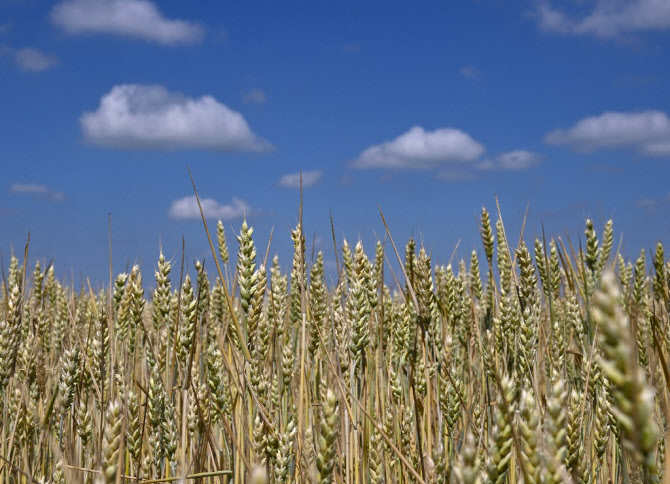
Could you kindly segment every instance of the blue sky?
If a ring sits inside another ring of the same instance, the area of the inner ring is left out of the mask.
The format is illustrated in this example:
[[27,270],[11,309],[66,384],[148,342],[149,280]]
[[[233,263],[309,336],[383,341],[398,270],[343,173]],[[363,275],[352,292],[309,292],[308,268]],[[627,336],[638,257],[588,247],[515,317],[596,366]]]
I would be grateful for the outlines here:
[[423,242],[435,260],[445,262],[460,239],[459,255],[466,258],[473,247],[480,250],[477,223],[482,204],[494,212],[497,193],[509,233],[518,235],[528,205],[527,239],[540,235],[542,223],[548,233],[579,242],[587,216],[600,227],[612,216],[626,256],[670,240],[670,61],[670,4],[665,0],[591,1],[337,2],[191,2],[135,0],[63,0],[56,2],[0,0],[0,155],[3,176],[0,185],[0,245],[6,266],[10,251],[21,252],[30,230],[32,259],[54,260],[59,273],[81,282],[82,274],[104,282],[107,272],[107,219],[112,212],[114,270],[121,271],[136,261],[144,265],[148,279],[161,243],[167,256],[177,259],[184,235],[188,261],[208,255],[206,240],[194,206],[186,165],[191,168],[211,221],[223,217],[232,246],[244,212],[254,226],[259,252],[264,253],[271,228],[276,229],[271,249],[287,268],[291,258],[290,228],[296,224],[299,199],[295,173],[305,172],[305,234],[333,265],[329,212],[333,215],[338,242],[362,238],[371,252],[375,234],[384,236],[377,206],[383,208],[397,243],[404,244],[411,233]]

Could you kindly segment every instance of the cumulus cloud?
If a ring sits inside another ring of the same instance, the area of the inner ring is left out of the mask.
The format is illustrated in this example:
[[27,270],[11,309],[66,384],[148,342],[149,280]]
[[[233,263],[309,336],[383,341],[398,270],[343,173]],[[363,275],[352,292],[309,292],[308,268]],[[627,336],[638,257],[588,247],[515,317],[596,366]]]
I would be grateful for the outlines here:
[[[302,172],[302,184],[303,188],[314,186],[320,181],[323,173],[319,170],[315,170],[313,171],[308,171]],[[286,174],[281,177],[278,182],[278,186],[289,188],[300,188],[300,173],[292,173],[290,174]]]
[[61,201],[65,198],[63,193],[50,189],[44,185],[33,183],[22,183],[16,182],[9,186],[9,193],[16,194],[30,195],[36,198],[47,199],[53,201]]
[[539,155],[527,150],[519,149],[508,152],[502,153],[491,159],[484,160],[483,162],[479,163],[477,167],[482,170],[494,170],[517,171],[525,170],[537,164],[541,159]]
[[664,112],[653,110],[635,112],[606,112],[600,115],[584,118],[568,129],[557,129],[547,134],[545,138],[546,143],[569,146],[578,151],[591,151],[603,148],[613,148],[629,146],[635,147],[643,154],[653,156],[670,155],[670,120]]
[[449,163],[457,163],[470,162],[478,158],[484,151],[484,147],[465,132],[452,128],[444,128],[433,131],[425,131],[422,127],[416,126],[393,140],[367,148],[353,161],[352,166],[359,169],[385,168],[390,169],[427,169],[439,167]]
[[264,103],[267,99],[266,93],[260,89],[252,89],[245,94],[244,98],[244,102],[247,103],[260,104]]
[[539,26],[543,30],[551,32],[569,35],[592,35],[603,38],[610,38],[622,34],[648,30],[661,30],[670,28],[670,3],[666,0],[596,0],[592,11],[584,16],[578,17],[567,14],[555,8],[547,1],[540,4],[538,11]]
[[[223,204],[212,198],[205,198],[200,200],[205,217],[220,219],[224,221],[239,219],[252,213],[251,207],[243,200],[234,196],[230,204]],[[173,201],[169,210],[168,214],[172,219],[183,220],[201,219],[200,210],[195,196],[187,196]]]
[[155,3],[149,0],[64,0],[54,6],[51,12],[51,19],[54,24],[70,34],[96,33],[117,35],[138,38],[163,44],[195,43],[201,40],[204,34],[202,27],[192,22],[165,18]]
[[195,99],[171,92],[161,86],[128,84],[116,86],[101,98],[100,105],[96,111],[84,113],[79,120],[86,141],[96,145],[128,149],[173,149],[188,148],[224,151],[266,151],[273,148],[270,144],[253,133],[242,115],[219,102],[213,96],[205,96]]

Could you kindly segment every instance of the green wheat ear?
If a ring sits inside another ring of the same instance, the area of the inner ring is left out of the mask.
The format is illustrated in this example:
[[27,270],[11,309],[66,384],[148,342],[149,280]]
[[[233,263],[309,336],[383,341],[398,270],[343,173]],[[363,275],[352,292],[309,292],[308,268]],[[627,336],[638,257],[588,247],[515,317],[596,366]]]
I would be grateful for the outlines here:
[[105,416],[105,424],[103,448],[103,458],[102,471],[105,484],[111,484],[116,482],[117,478],[118,467],[120,446],[122,437],[122,407],[119,401],[115,401],[110,404]]
[[253,228],[248,226],[246,220],[244,220],[240,231],[240,235],[237,237],[239,245],[237,268],[238,274],[238,283],[240,294],[240,303],[245,314],[247,314],[256,290],[256,279],[255,275],[256,265],[256,249],[252,238]]
[[526,484],[536,484],[541,482],[542,468],[542,456],[539,446],[539,429],[540,419],[537,412],[536,403],[535,399],[530,392],[524,391],[521,396],[521,410],[519,423],[519,427],[522,444],[522,461],[521,465],[525,466],[525,471],[530,481]]
[[218,219],[217,226],[217,238],[219,253],[220,257],[224,264],[227,264],[229,259],[229,253],[225,235],[225,230],[222,221]]
[[324,281],[324,265],[323,254],[319,250],[316,261],[310,272],[309,295],[309,305],[311,318],[310,321],[310,337],[309,350],[310,358],[313,359],[320,345],[320,336],[325,320],[327,309],[327,296],[326,287]]
[[492,228],[489,214],[486,208],[482,207],[481,222],[480,229],[480,233],[486,256],[490,265],[492,262],[493,253],[494,247],[494,236]]
[[338,437],[339,429],[339,421],[338,402],[333,391],[328,388],[323,404],[323,411],[320,424],[320,432],[318,442],[318,452],[316,460],[319,484],[330,484],[333,480],[333,470],[335,462],[336,452],[335,443]]
[[592,310],[592,317],[600,329],[599,341],[603,356],[598,360],[605,375],[611,384],[610,388],[614,405],[613,412],[615,416],[626,448],[642,471],[642,481],[646,483],[656,482],[656,461],[654,452],[658,439],[659,430],[654,420],[654,392],[645,380],[644,373],[636,362],[634,344],[629,322],[620,305],[620,294],[614,273],[608,272],[603,275],[599,288],[594,295],[594,306]]

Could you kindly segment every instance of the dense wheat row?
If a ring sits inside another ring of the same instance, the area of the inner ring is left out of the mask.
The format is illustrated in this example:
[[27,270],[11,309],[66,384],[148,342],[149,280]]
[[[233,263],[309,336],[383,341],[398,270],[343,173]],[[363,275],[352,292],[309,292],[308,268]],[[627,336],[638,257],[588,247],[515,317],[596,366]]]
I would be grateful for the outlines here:
[[654,255],[642,252],[634,265],[625,261],[614,247],[612,222],[607,223],[600,238],[587,220],[583,250],[561,240],[508,242],[501,219],[493,224],[485,209],[481,217],[482,250],[474,250],[469,260],[446,266],[433,266],[430,255],[411,240],[406,245],[402,270],[392,271],[399,259],[389,238],[378,242],[372,258],[360,244],[340,244],[337,281],[325,277],[322,253],[306,261],[305,241],[300,225],[291,233],[295,249],[290,273],[283,273],[278,259],[262,260],[246,221],[239,230],[237,260],[230,260],[223,225],[219,222],[217,264],[196,261],[192,279],[188,262],[168,261],[160,254],[151,285],[147,281],[148,267],[117,275],[111,288],[95,293],[90,286],[78,291],[58,281],[54,266],[29,268],[12,257],[0,302],[1,482],[209,482],[422,483],[550,483],[663,482],[670,345],[668,321],[670,267],[659,244]]

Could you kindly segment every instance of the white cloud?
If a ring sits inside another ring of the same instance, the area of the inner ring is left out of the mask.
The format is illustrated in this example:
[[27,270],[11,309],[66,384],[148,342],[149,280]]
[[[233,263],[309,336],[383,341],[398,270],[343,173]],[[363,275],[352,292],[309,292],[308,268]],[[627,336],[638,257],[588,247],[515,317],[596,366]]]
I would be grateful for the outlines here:
[[[251,207],[243,200],[233,196],[231,203],[227,204],[222,204],[216,200],[211,198],[205,198],[200,200],[205,217],[220,219],[224,221],[228,221],[242,218],[242,217],[251,215],[252,211]],[[199,207],[195,196],[187,196],[173,201],[168,213],[171,218],[180,220],[201,219]]]
[[79,120],[86,140],[96,145],[130,149],[168,149],[189,148],[225,151],[266,151],[272,149],[271,145],[254,134],[241,114],[232,110],[209,95],[194,99],[169,91],[162,86],[126,84],[113,87],[111,91],[103,96],[97,111],[84,113]]
[[636,206],[647,210],[651,210],[655,209],[658,204],[658,200],[657,199],[649,198],[642,198],[644,199],[637,200],[635,203]]
[[593,35],[603,38],[613,37],[621,34],[647,30],[661,30],[670,28],[670,2],[666,0],[597,0],[591,12],[585,16],[579,17],[570,16],[552,7],[548,1],[539,5],[538,16],[541,30],[564,34],[581,35]]
[[49,56],[34,48],[23,47],[25,48],[16,49],[8,45],[0,45],[0,56],[8,56],[14,60],[18,68],[25,71],[38,72],[46,70],[56,65],[59,61],[56,57]]
[[47,55],[36,49],[32,48],[20,48],[15,53],[15,60],[19,68],[26,71],[39,72],[50,68],[58,63],[58,59]]
[[353,161],[352,166],[359,169],[383,168],[394,169],[427,169],[442,166],[447,163],[458,162],[470,162],[479,157],[484,151],[483,145],[476,141],[465,132],[452,128],[444,128],[433,131],[426,131],[421,127],[416,126],[393,140],[367,148]]
[[477,165],[478,168],[482,170],[494,170],[517,171],[525,170],[537,164],[540,160],[540,156],[533,152],[526,150],[519,149],[499,154],[495,158],[485,160]]
[[638,200],[635,202],[635,206],[650,212],[655,210],[670,203],[670,191],[663,197],[651,198],[651,197]]
[[156,4],[149,0],[64,0],[54,6],[51,12],[52,22],[70,34],[97,33],[118,35],[138,38],[163,44],[195,43],[201,40],[204,34],[202,27],[192,22],[168,19],[163,16]]
[[643,145],[642,149],[645,154],[651,156],[665,156],[670,155],[670,139],[665,141],[649,142]]
[[260,89],[252,89],[245,94],[244,98],[244,102],[247,103],[260,104],[264,103],[267,99],[266,93]]
[[543,3],[538,6],[537,15],[539,22],[540,29],[544,31],[565,34],[571,33],[574,26],[574,22],[567,18],[565,14],[551,7],[550,3]]
[[569,146],[579,151],[590,151],[602,148],[613,148],[627,146],[634,146],[642,153],[648,155],[670,155],[670,120],[664,112],[653,110],[636,112],[606,112],[598,116],[584,118],[568,129],[556,129],[546,135],[545,141],[552,144]]
[[340,45],[340,50],[342,53],[351,54],[357,53],[361,51],[362,46],[359,42],[356,42],[352,43],[345,43]]
[[[284,174],[278,182],[278,186],[289,188],[300,188],[300,173]],[[316,185],[320,180],[323,173],[319,170],[315,170],[313,171],[308,171],[302,172],[302,186],[304,188]]]
[[15,182],[10,186],[8,191],[13,194],[21,194],[30,195],[37,198],[48,199],[54,201],[61,201],[65,198],[63,193],[51,189],[43,185],[32,183],[21,183]]
[[477,78],[481,75],[480,70],[476,68],[471,66],[466,66],[459,69],[459,74],[465,77],[470,78]]

